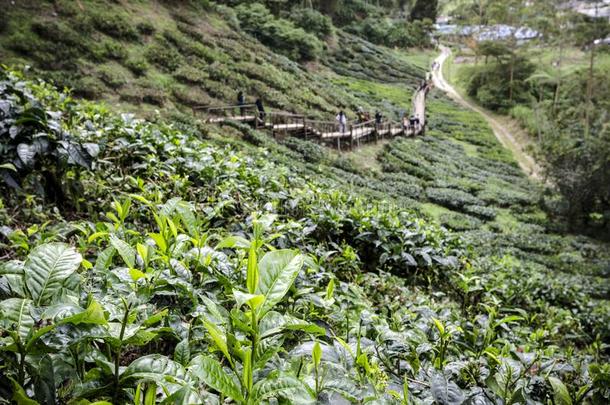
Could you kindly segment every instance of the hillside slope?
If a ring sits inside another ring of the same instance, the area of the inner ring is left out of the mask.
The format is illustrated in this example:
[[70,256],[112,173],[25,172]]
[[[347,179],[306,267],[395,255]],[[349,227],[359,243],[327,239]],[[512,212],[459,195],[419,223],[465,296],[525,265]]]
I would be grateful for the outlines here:
[[[501,403],[530,401],[540,403],[608,403],[609,246],[579,235],[569,235],[546,211],[554,197],[527,178],[481,117],[458,106],[436,90],[429,97],[429,129],[425,137],[379,143],[355,154],[342,154],[298,138],[277,139],[236,122],[220,126],[204,125],[189,112],[192,103],[231,103],[238,88],[263,96],[273,108],[327,117],[341,106],[375,108],[398,113],[410,102],[410,91],[423,75],[431,53],[411,54],[379,47],[338,30],[328,42],[328,52],[316,63],[299,64],[263,45],[236,26],[233,8],[206,9],[180,2],[37,2],[19,6],[0,0],[11,16],[0,37],[0,56],[11,64],[21,61],[35,67],[25,75],[77,86],[76,96],[101,98],[103,104],[76,99],[3,70],[0,74],[0,140],[0,171],[22,169],[22,190],[0,185],[0,403],[35,398],[38,403],[211,403]],[[64,199],[43,194],[49,171],[59,176]],[[125,51],[111,58],[91,59],[98,46]],[[36,164],[24,164],[19,144],[32,145]],[[147,62],[139,77],[128,67],[139,57]],[[39,146],[41,135],[54,147],[47,156]],[[110,86],[110,72],[124,74],[125,81]],[[74,154],[56,140],[73,143],[85,161]],[[201,100],[182,100],[181,91],[195,93]],[[144,122],[125,111],[154,118]],[[21,35],[33,41],[14,42]]]
[[[179,110],[190,113],[190,107],[197,105],[219,105],[235,103],[238,91],[243,90],[251,103],[259,95],[268,105],[279,110],[317,115],[334,116],[341,107],[353,112],[360,106],[368,109],[381,108],[393,116],[406,109],[413,90],[423,77],[428,58],[414,57],[415,64],[404,54],[373,45],[352,35],[339,31],[328,42],[326,51],[320,61],[305,66],[275,52],[240,30],[235,12],[231,8],[219,6],[213,8],[162,1],[115,3],[104,1],[13,2],[2,0],[0,5],[6,12],[7,22],[0,37],[0,57],[5,65],[31,64],[36,74],[51,80],[61,87],[73,88],[75,95],[93,99],[103,98],[119,105],[123,109],[151,111],[160,107],[165,111]],[[341,83],[362,81],[392,83],[404,90],[404,105],[386,105],[373,92],[351,91]]]

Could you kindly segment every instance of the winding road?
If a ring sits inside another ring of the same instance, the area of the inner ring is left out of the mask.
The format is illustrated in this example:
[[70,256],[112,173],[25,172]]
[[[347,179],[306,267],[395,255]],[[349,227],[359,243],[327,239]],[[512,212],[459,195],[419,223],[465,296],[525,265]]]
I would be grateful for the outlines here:
[[443,65],[451,54],[451,50],[444,46],[440,46],[441,54],[436,58],[439,68],[433,70],[433,78],[434,86],[443,91],[451,98],[463,106],[472,110],[484,117],[491,127],[495,135],[504,147],[512,151],[515,158],[524,172],[534,179],[542,180],[542,171],[540,167],[532,157],[524,151],[522,145],[511,133],[505,126],[484,110],[461,96],[445,79],[443,75]]

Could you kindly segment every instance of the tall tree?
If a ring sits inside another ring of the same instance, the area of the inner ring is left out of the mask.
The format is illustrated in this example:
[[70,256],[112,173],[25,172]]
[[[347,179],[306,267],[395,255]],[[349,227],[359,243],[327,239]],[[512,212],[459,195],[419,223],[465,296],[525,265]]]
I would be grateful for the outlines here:
[[410,15],[412,20],[420,20],[429,19],[434,22],[436,21],[438,10],[438,0],[417,0],[412,9]]

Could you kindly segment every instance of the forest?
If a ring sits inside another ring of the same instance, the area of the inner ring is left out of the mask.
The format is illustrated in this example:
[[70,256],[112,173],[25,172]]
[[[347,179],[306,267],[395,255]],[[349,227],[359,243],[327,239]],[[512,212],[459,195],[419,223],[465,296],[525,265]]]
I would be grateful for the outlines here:
[[[0,1],[0,142],[0,404],[139,405],[164,404],[606,404],[610,402],[610,135],[608,131],[608,17],[588,16],[557,1],[444,0],[223,1],[199,0],[43,0],[24,2]],[[350,128],[360,125],[361,112],[381,113],[379,124],[407,125],[414,98],[423,86],[430,89],[425,100],[425,131],[417,136],[374,137],[343,150],[300,132],[276,132],[270,120],[285,116],[332,125],[343,110]],[[526,41],[510,36],[478,40],[479,27],[501,26],[532,28],[538,35]],[[509,149],[497,132],[497,122],[514,132],[523,149]],[[530,156],[541,168],[538,176],[522,169],[519,153]],[[256,101],[264,102],[265,112],[249,118],[242,111]],[[441,35],[443,20],[455,27],[452,35]],[[436,83],[446,78],[457,97]],[[439,54],[451,55],[438,67]],[[604,2],[587,2],[598,11]],[[229,115],[210,115],[219,107]]]

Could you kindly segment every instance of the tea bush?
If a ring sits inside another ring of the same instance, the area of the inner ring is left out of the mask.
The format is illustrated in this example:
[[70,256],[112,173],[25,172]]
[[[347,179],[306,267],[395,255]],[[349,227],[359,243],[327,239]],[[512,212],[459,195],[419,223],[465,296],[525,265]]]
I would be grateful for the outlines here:
[[322,43],[315,36],[296,26],[289,21],[279,18],[275,18],[265,6],[259,3],[255,3],[250,5],[241,5],[236,8],[237,16],[243,29],[256,35],[264,43],[278,52],[286,55],[296,60],[313,60],[317,59],[321,52],[323,47]]
[[139,37],[138,32],[125,14],[108,11],[97,10],[90,13],[93,25],[100,31],[110,36],[118,39],[133,40],[137,40]]
[[308,8],[303,8],[301,9],[290,11],[289,17],[297,26],[317,36],[323,40],[334,33],[334,27],[331,18],[314,9]]
[[143,76],[149,68],[149,64],[147,62],[143,57],[130,56],[123,61],[123,65],[131,71],[134,75],[139,76]]

